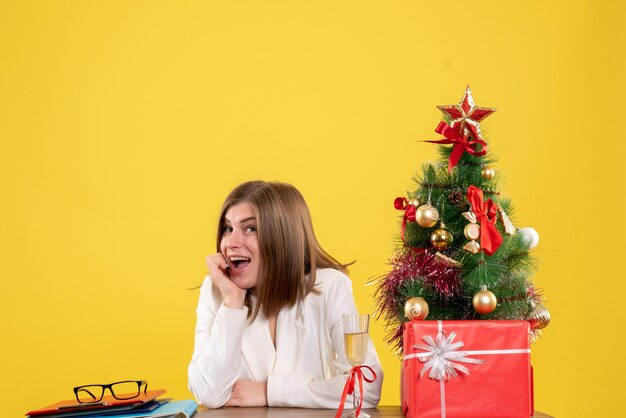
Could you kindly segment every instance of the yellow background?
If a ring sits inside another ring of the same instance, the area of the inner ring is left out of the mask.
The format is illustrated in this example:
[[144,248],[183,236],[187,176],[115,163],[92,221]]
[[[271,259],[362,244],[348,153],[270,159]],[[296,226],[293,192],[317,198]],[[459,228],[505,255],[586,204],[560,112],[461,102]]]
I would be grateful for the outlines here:
[[[363,286],[369,278],[385,273],[399,227],[392,200],[414,186],[410,178],[422,162],[436,160],[435,146],[416,141],[433,138],[440,114],[434,105],[457,103],[468,83],[478,104],[500,109],[483,124],[507,181],[502,191],[514,200],[516,226],[533,226],[539,233],[537,285],[544,289],[554,319],[533,351],[536,408],[560,417],[617,417],[626,414],[623,398],[623,313],[626,288],[623,277],[624,197],[624,3],[617,1],[386,1],[205,1],[1,1],[0,6],[0,318],[1,324],[0,415],[14,416],[70,396],[73,385],[142,377],[176,398],[187,398],[186,367],[191,355],[197,291],[185,290],[203,281],[205,255],[213,250],[217,213],[226,193],[241,181],[256,178],[291,182],[303,192],[312,210],[318,237],[328,251],[342,260],[358,260],[351,273],[360,310],[373,310],[372,288]],[[382,323],[375,323],[371,331],[385,370],[382,404],[399,404],[399,362],[384,344]]]

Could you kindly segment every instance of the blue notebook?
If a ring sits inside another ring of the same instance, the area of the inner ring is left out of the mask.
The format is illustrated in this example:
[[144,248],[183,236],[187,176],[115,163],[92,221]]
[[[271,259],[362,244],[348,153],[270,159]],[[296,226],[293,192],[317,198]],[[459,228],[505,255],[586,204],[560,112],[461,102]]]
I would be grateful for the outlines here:
[[161,418],[190,418],[195,412],[198,406],[196,402],[192,400],[183,400],[179,401],[173,401],[165,403],[151,410],[131,410],[117,413],[103,414],[98,414],[90,415],[89,418]]

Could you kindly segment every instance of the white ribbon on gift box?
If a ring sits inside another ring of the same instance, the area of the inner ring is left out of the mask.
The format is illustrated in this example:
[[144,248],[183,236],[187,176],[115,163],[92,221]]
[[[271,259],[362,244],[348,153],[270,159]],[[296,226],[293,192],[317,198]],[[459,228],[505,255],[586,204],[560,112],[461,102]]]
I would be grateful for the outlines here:
[[530,349],[526,348],[522,349],[482,350],[456,351],[465,345],[462,341],[452,343],[457,334],[453,331],[446,337],[443,328],[442,320],[438,320],[438,333],[434,340],[429,334],[422,338],[428,345],[416,344],[412,347],[426,351],[419,353],[415,353],[403,356],[403,361],[416,358],[421,362],[425,364],[420,373],[420,379],[428,371],[430,370],[428,377],[440,382],[441,407],[441,417],[446,418],[445,397],[445,381],[453,377],[458,377],[457,370],[467,375],[471,374],[465,366],[456,362],[475,364],[482,364],[485,360],[468,358],[469,355],[517,354],[525,354],[530,353]]

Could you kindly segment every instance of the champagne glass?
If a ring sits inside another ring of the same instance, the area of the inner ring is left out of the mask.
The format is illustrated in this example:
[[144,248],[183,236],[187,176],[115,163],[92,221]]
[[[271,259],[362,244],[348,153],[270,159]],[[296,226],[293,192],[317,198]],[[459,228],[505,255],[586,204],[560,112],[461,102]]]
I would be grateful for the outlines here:
[[[345,347],[345,351],[348,362],[354,367],[362,365],[367,356],[368,348],[368,342],[369,314],[343,314],[343,324]],[[356,411],[359,397],[364,395],[358,393],[359,387],[358,381],[354,383],[353,400],[353,409],[345,411],[341,416],[347,418],[371,418],[366,412],[361,411],[358,417],[356,417]]]

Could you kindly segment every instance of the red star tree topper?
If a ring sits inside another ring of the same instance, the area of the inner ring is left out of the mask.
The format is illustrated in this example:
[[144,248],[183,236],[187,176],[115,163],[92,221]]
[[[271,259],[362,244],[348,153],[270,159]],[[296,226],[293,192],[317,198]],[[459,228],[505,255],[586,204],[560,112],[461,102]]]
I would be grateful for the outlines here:
[[495,108],[486,108],[475,105],[469,85],[468,85],[462,98],[458,105],[441,105],[436,107],[445,115],[451,118],[450,126],[462,135],[469,135],[478,140],[482,140],[479,123],[496,110]]

